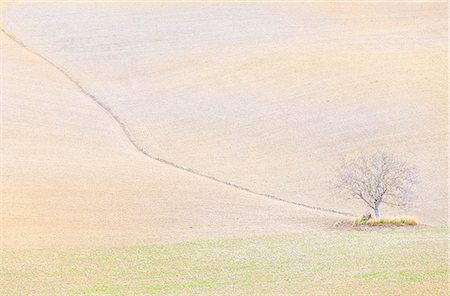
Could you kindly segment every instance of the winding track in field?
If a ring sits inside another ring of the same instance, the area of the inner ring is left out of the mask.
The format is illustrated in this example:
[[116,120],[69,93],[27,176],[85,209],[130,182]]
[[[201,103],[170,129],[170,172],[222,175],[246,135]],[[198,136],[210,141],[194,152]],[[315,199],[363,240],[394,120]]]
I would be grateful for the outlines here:
[[171,161],[155,156],[148,152],[144,147],[140,146],[125,123],[122,120],[112,109],[89,91],[77,80],[71,76],[68,72],[58,65],[39,53],[32,49],[23,42],[0,26],[0,30],[10,39],[27,51],[43,60],[57,70],[74,84],[83,94],[87,96],[107,113],[119,126],[129,141],[137,151],[150,159],[164,164],[176,169],[225,185],[251,194],[294,205],[317,211],[332,213],[345,216],[356,216],[353,214],[349,213],[327,208],[314,206],[303,203],[287,200],[274,195],[260,192],[254,190],[228,181],[222,180],[212,176],[194,170],[190,168],[184,167]]

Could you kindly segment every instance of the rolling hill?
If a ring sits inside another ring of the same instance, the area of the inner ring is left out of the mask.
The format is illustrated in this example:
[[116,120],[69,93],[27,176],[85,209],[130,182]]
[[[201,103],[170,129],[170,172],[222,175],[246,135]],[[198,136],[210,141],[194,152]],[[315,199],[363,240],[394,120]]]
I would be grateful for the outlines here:
[[392,152],[418,166],[421,179],[414,204],[404,210],[381,208],[387,214],[410,213],[432,226],[447,224],[447,55],[446,14],[442,4],[337,5],[217,4],[60,4],[8,4],[3,6],[2,32],[2,127],[3,131],[2,244],[6,246],[25,246],[158,243],[206,238],[237,237],[259,234],[293,232],[327,227],[340,216],[276,200],[271,197],[314,207],[361,214],[363,206],[342,199],[330,190],[330,183],[342,158],[379,150]]

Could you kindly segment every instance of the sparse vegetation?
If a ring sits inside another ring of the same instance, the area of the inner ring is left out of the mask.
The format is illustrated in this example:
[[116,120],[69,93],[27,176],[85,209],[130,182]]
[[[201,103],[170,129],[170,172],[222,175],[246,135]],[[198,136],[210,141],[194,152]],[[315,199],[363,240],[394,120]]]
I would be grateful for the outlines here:
[[387,229],[380,231],[338,231],[314,232],[211,241],[202,241],[165,245],[107,248],[58,250],[54,249],[0,250],[0,295],[7,295],[303,295],[448,295],[447,280],[447,228],[431,228],[404,228],[393,230]]
[[389,217],[373,218],[359,217],[354,219],[353,222],[353,226],[366,225],[374,226],[381,225],[393,225],[397,226],[410,225],[417,225],[418,223],[417,218],[412,216],[405,216],[403,217]]

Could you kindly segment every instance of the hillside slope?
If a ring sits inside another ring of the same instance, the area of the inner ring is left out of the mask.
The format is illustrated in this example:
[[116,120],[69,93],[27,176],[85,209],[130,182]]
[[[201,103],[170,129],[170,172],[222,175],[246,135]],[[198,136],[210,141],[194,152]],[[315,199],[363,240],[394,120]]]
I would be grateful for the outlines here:
[[83,94],[67,79],[42,59],[31,54],[2,34],[3,85],[2,110],[3,117],[2,172],[1,234],[3,247],[69,246],[82,245],[121,245],[170,242],[206,238],[215,238],[297,231],[320,228],[322,224],[317,220],[331,221],[332,217],[278,202],[260,198],[189,174],[148,159],[135,150],[114,120],[88,97]]
[[[341,158],[379,150],[392,152],[418,166],[421,181],[416,201],[406,211],[382,208],[384,214],[412,213],[427,224],[442,225],[447,223],[447,22],[444,3],[358,4],[266,4],[167,4],[41,4],[9,4],[4,6],[2,26],[28,46],[64,69],[119,116],[141,147],[155,156],[207,175],[265,193],[316,206],[360,213],[365,209],[337,196],[328,188]],[[273,231],[287,231],[311,227],[323,215],[248,194],[151,161],[137,152],[112,119],[51,66],[6,41],[4,69],[4,117],[5,231],[11,240],[26,241],[24,233],[42,233],[35,240],[47,240],[41,235],[47,231],[62,242],[68,240],[89,242],[92,237],[106,241],[158,241]],[[51,230],[56,221],[62,226]],[[34,62],[34,72],[28,70]]]

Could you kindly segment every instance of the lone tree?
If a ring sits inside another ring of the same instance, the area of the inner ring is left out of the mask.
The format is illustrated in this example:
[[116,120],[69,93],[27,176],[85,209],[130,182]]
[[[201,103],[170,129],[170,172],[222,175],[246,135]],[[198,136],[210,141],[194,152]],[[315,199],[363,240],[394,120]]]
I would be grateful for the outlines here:
[[370,156],[365,155],[350,161],[344,162],[338,174],[336,182],[336,188],[348,194],[348,197],[358,199],[362,201],[374,211],[375,217],[379,217],[379,208],[382,203],[393,206],[404,206],[412,196],[412,189],[417,180],[416,168],[407,164],[407,163],[399,160],[387,153],[376,153]]

